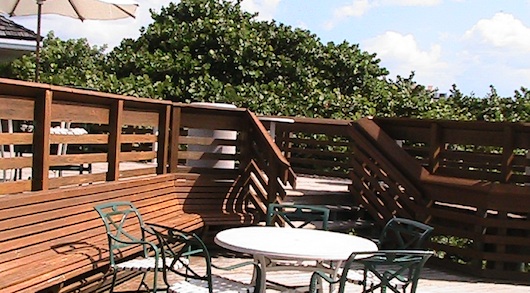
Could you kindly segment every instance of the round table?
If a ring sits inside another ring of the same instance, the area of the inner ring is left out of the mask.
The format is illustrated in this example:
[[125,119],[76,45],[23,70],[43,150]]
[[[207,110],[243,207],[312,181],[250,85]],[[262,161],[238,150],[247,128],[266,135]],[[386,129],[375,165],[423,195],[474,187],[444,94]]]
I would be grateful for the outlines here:
[[264,293],[265,288],[266,272],[273,270],[320,270],[322,267],[295,267],[291,266],[285,267],[271,267],[269,259],[274,259],[304,261],[315,261],[320,262],[325,261],[333,263],[333,268],[327,270],[336,278],[338,268],[353,252],[370,252],[379,250],[373,241],[360,237],[342,233],[309,229],[296,229],[290,228],[253,226],[235,228],[224,230],[218,233],[215,238],[215,243],[224,248],[239,252],[252,254],[259,263],[262,269],[262,281],[260,285]]

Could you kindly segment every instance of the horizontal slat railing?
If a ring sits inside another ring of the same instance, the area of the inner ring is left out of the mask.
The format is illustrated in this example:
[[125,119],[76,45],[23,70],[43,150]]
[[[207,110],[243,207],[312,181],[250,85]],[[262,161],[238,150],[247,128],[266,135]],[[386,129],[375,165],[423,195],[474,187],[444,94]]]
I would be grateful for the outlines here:
[[[238,184],[243,184],[239,192],[247,193],[249,203],[259,210],[260,214],[264,215],[266,211],[266,204],[275,200],[285,195],[284,185],[289,184],[294,185],[296,179],[288,161],[284,158],[281,152],[254,113],[245,109],[220,106],[213,104],[176,104],[173,116],[174,129],[179,129],[179,136],[172,135],[170,167],[171,172],[186,172],[227,176],[230,173],[233,180],[239,180]],[[260,199],[251,199],[257,195]],[[263,204],[257,200],[264,200]]]
[[316,119],[297,117],[290,117],[294,123],[277,123],[276,128],[276,143],[280,148],[283,153],[289,160],[295,173],[347,178],[350,167],[349,163],[351,147],[350,139],[347,132],[348,125],[350,121],[344,120],[320,119]]
[[[85,190],[85,185],[92,190],[122,182],[131,183],[140,180],[156,180],[166,173],[177,173],[190,180],[177,179],[175,190],[184,211],[192,210],[200,214],[205,224],[215,226],[252,224],[264,216],[268,202],[272,202],[285,195],[284,186],[289,183],[294,185],[296,179],[290,165],[256,116],[245,109],[218,109],[203,105],[188,105],[148,99],[141,99],[62,87],[0,79],[0,101],[9,107],[0,107],[0,141],[2,153],[0,160],[0,177],[0,198],[17,199],[25,200],[29,198],[38,206],[47,194],[68,200],[72,190]],[[99,166],[91,172],[54,174],[52,169],[79,164]],[[10,237],[8,230],[24,226],[6,220],[4,229],[0,227],[0,240],[19,241]],[[78,134],[55,134],[55,126],[86,129],[88,133]],[[232,167],[195,164],[206,162],[230,161]],[[23,169],[23,177],[5,176],[12,169]],[[41,275],[38,284],[25,284],[21,285],[46,287],[46,275]],[[35,237],[27,245],[48,248]],[[50,281],[49,286],[64,282],[80,281],[67,279]],[[231,133],[227,138],[214,135],[218,131]],[[14,217],[15,210],[10,210],[1,216]],[[217,152],[218,147],[227,147],[231,152]],[[50,251],[50,261],[57,261],[57,255]],[[31,225],[36,224],[41,220],[27,218]],[[135,195],[142,199],[145,194],[141,189]],[[69,146],[66,153],[59,152],[61,146]],[[68,278],[76,279],[75,272],[70,272]],[[72,263],[67,266],[74,268],[81,264]],[[160,190],[165,187],[152,185],[154,189]],[[169,185],[168,193],[175,193]],[[116,191],[107,201],[121,191]],[[129,168],[132,163],[138,168]],[[64,223],[73,226],[79,223]]]
[[429,170],[431,174],[496,182],[522,185],[530,183],[530,173],[527,169],[529,165],[530,158],[528,152],[530,148],[530,123],[503,123],[468,121],[450,121],[407,119],[375,118],[374,121],[385,133],[404,146],[404,149],[421,162],[424,167]]
[[[70,185],[110,181],[129,176],[162,174],[166,172],[167,155],[162,152],[167,147],[171,102],[134,98],[123,96],[56,86],[0,79],[0,102],[8,106],[0,108],[0,117],[2,125],[0,136],[0,145],[2,149],[1,168],[0,194],[23,192],[53,188]],[[90,167],[95,164],[104,166],[96,170]],[[151,161],[151,165],[143,164]],[[134,166],[132,171],[129,166]]]
[[[361,197],[376,185],[354,183],[374,174],[384,174],[398,185],[410,184],[416,187],[419,193],[404,192],[397,197],[393,192],[380,192],[366,204],[372,206],[368,211],[374,216],[388,216],[392,213],[383,213],[373,207],[392,200],[397,202],[406,197],[414,202],[426,217],[424,220],[435,227],[431,248],[436,249],[440,257],[431,260],[441,265],[485,277],[511,279],[524,281],[528,279],[530,253],[527,240],[530,235],[530,222],[528,218],[530,207],[530,187],[508,179],[505,183],[497,177],[493,180],[487,180],[492,174],[476,172],[467,178],[461,176],[464,172],[446,172],[440,171],[447,167],[440,163],[439,156],[441,142],[458,144],[469,143],[475,138],[478,145],[485,141],[481,136],[488,138],[497,135],[499,129],[503,129],[503,133],[517,133],[520,137],[504,143],[521,152],[520,156],[528,152],[528,145],[523,141],[530,141],[530,136],[525,124],[511,124],[516,130],[506,130],[506,125],[501,127],[488,124],[478,123],[472,126],[464,125],[462,131],[456,130],[461,135],[471,135],[458,141],[459,134],[447,129],[441,131],[438,125],[426,127],[427,122],[395,119],[383,119],[381,128],[379,119],[362,119],[357,122],[359,138],[354,141],[359,150],[352,155],[356,158],[363,152],[370,154],[359,160],[358,169],[363,172],[353,172],[354,186],[361,188],[356,191]],[[511,161],[505,157],[512,157],[505,154],[485,154],[480,150],[477,155],[467,152],[458,159],[458,152],[451,151],[450,155],[456,160],[464,161],[469,159],[499,161],[504,165]],[[407,155],[410,149],[399,147],[406,144],[409,148],[415,144],[429,148],[432,156],[426,159]],[[424,163],[441,165],[433,175],[425,169],[433,167]],[[445,127],[459,125],[454,122],[435,122]],[[497,137],[489,145],[498,145],[502,140]],[[476,134],[477,125],[485,125],[480,131],[480,136]],[[419,143],[418,137],[431,143]],[[447,138],[439,133],[451,133]],[[505,170],[510,168],[501,166],[496,168]],[[521,169],[528,171],[528,164]],[[510,147],[501,149],[510,152]],[[378,163],[370,164],[371,159]],[[433,149],[430,144],[437,145]]]
[[[236,180],[253,163],[253,178],[260,178],[267,193],[267,203],[285,195],[284,185],[289,183],[294,185],[296,177],[289,164],[257,117],[247,110],[228,107],[220,108],[215,105],[182,104],[156,100],[136,98],[64,87],[0,79],[0,101],[9,107],[0,107],[0,142],[2,153],[0,160],[0,194],[45,190],[74,185],[101,183],[128,177],[163,174],[169,172],[187,172],[205,174],[216,174],[222,178]],[[84,131],[75,134],[72,129]]]

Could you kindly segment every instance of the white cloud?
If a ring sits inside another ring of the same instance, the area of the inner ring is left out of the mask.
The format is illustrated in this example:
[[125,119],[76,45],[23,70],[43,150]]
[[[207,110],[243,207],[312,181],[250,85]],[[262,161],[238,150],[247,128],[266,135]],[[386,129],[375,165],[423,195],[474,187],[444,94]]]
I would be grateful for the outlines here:
[[383,0],[379,1],[373,1],[376,2],[381,2],[381,5],[388,6],[434,6],[439,4],[443,1],[441,0]]
[[459,55],[460,64],[466,64],[460,78],[470,83],[480,80],[484,84],[493,84],[502,95],[508,95],[521,86],[529,87],[530,83],[530,28],[512,15],[507,13],[500,12],[489,18],[480,20],[468,30],[464,34],[461,40],[464,47],[463,54]]
[[301,21],[300,21],[294,26],[297,28],[305,30],[308,30],[308,26],[305,22]]
[[353,0],[351,4],[339,7],[334,10],[333,15],[331,19],[325,23],[325,28],[329,30],[333,29],[338,23],[350,17],[360,17],[367,13],[371,9],[376,5],[374,1],[364,0]]
[[377,6],[377,2],[371,2],[367,0],[354,0],[351,5],[344,6],[339,8],[335,10],[335,15],[341,17],[346,17],[353,16],[358,17],[364,15],[367,11],[375,6]]
[[353,0],[350,4],[339,7],[334,10],[332,19],[326,22],[325,27],[327,29],[331,29],[335,27],[338,23],[347,18],[352,17],[360,17],[364,15],[373,9],[378,7],[393,6],[434,6],[440,4],[443,0]]
[[241,2],[241,6],[243,10],[248,11],[253,13],[257,12],[259,13],[257,17],[258,20],[267,20],[269,21],[273,19],[274,15],[279,4],[282,0],[247,0]]
[[520,20],[516,19],[513,15],[501,12],[496,14],[491,19],[483,19],[479,21],[469,30],[464,33],[464,40],[477,43],[483,45],[506,50],[516,51],[530,53],[530,28],[525,26]]
[[403,35],[397,32],[389,31],[383,34],[362,42],[363,50],[377,53],[377,57],[381,59],[381,65],[389,70],[392,75],[400,75],[406,77],[413,71],[415,72],[415,80],[421,84],[432,85],[441,89],[446,89],[455,81],[454,74],[456,69],[449,66],[450,65],[442,60],[442,47],[437,44],[432,45],[428,50],[422,50],[413,35]]

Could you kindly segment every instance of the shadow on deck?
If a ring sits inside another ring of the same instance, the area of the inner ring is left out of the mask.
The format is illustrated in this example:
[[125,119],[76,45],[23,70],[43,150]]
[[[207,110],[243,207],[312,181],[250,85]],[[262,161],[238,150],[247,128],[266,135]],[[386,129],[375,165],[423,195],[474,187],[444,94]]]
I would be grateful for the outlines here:
[[[440,270],[427,266],[423,271],[417,291],[419,293],[454,293],[458,292],[473,293],[481,293],[485,292],[492,293],[510,292],[517,293],[530,292],[530,286],[526,285],[511,284],[481,279],[459,275],[449,272]],[[311,274],[307,272],[287,271],[280,271],[267,273],[267,279],[275,283],[285,285],[286,289],[281,290],[276,286],[269,283],[266,293],[291,292],[304,292],[303,290],[295,291],[287,288],[294,288],[298,286],[308,286]],[[236,255],[232,253],[220,250],[216,250],[214,254],[213,262],[218,265],[225,266],[231,265],[248,259],[248,256]],[[214,273],[229,279],[247,283],[251,280],[252,272],[245,268],[241,268],[230,272],[214,270]],[[117,291],[124,290],[135,290],[141,278],[137,277],[129,282],[120,286]],[[350,293],[363,291],[360,285],[348,284],[346,288],[346,292]],[[179,277],[174,277],[169,281],[177,281]]]
[[[530,292],[530,286],[521,284],[511,284],[503,281],[487,280],[438,269],[427,264],[422,273],[417,293],[451,293],[462,292],[471,293]],[[312,177],[299,176],[298,181],[298,186],[296,190],[288,189],[285,202],[312,204],[321,204],[338,210],[345,209],[340,213],[355,213],[357,208],[347,201],[349,194],[348,190],[349,180],[330,178]],[[300,286],[307,286],[312,273],[292,271],[280,271],[267,273],[267,279],[273,283],[285,285],[285,289],[281,290],[270,282],[266,293],[291,292],[305,292],[291,289]],[[249,259],[251,256],[231,252],[212,244],[211,249],[213,256],[212,262],[218,265],[225,266],[232,265]],[[214,270],[214,273],[233,280],[248,283],[253,273],[246,268],[241,268],[230,272]],[[139,283],[141,277],[135,277],[126,283],[120,284],[116,291],[135,291]],[[361,292],[361,286],[353,284],[348,284],[345,292]],[[179,277],[173,276],[169,282],[177,282]],[[99,290],[99,292],[108,292],[108,290]],[[329,201],[330,197],[335,200]]]

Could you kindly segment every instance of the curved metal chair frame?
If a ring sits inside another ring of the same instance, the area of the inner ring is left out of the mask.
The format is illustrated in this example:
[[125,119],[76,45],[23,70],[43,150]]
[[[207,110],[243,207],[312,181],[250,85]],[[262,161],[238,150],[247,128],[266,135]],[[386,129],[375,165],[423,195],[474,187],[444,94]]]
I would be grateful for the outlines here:
[[322,230],[328,230],[328,224],[330,212],[328,208],[308,205],[285,204],[271,203],[268,207],[267,212],[266,225],[270,226],[274,225],[274,221],[279,221],[293,228],[302,228],[307,227],[311,224],[315,224],[317,222],[321,223],[321,227],[317,227]]
[[[308,205],[288,204],[272,203],[268,205],[267,211],[266,224],[268,226],[275,226],[277,222],[280,226],[287,226],[293,228],[313,228],[327,231],[330,211],[328,208],[324,207]],[[303,262],[297,261],[274,259],[268,258],[269,265],[270,267],[277,266],[296,266],[305,269]],[[275,286],[278,286],[282,290],[288,287],[284,285],[270,280],[268,282]],[[316,266],[322,265],[324,262],[318,260]]]
[[[149,287],[145,281],[148,272],[154,272],[153,285],[150,291],[157,292],[157,272],[163,269],[160,258],[163,254],[160,253],[155,243],[146,240],[146,234],[151,233],[144,223],[140,213],[131,202],[121,201],[101,204],[94,207],[102,219],[106,229],[108,239],[110,267],[113,272],[113,277],[110,292],[112,293],[115,285],[117,272],[125,270],[134,271],[143,271],[143,276],[138,289],[144,285],[148,291]],[[143,250],[142,258],[121,262],[120,261],[121,250],[141,246]]]
[[393,218],[387,222],[387,223],[383,229],[378,241],[378,247],[381,249],[418,249],[422,248],[425,242],[429,238],[433,231],[433,227],[413,220],[401,218]]
[[[210,293],[233,292],[250,292],[259,293],[259,286],[261,278],[261,268],[255,261],[249,261],[226,267],[222,267],[214,265],[211,260],[211,256],[206,246],[198,235],[156,224],[148,224],[155,234],[159,242],[161,253],[175,256],[169,263],[169,259],[162,259],[163,267],[163,277],[164,281],[169,288],[168,292],[172,293],[189,292],[201,292],[206,291]],[[255,277],[252,284],[245,284],[216,276],[212,274],[212,268],[223,270],[232,270],[249,265],[254,267],[253,273]],[[205,265],[205,273],[202,266],[195,267],[185,260],[192,256],[203,258]],[[184,278],[184,280],[171,284],[168,278],[168,271]]]
[[[358,274],[362,275],[362,281],[358,282],[363,286],[363,292],[373,292],[378,289],[382,292],[390,291],[396,293],[408,292],[412,293],[416,292],[418,283],[422,269],[427,260],[433,255],[433,251],[407,250],[382,250],[375,252],[353,253],[345,263],[344,270],[339,279],[335,280],[331,279],[329,275],[321,271],[317,271],[312,274],[310,285],[310,292],[315,293],[322,289],[322,279],[331,285],[339,285],[338,293],[344,293],[346,285],[350,280],[351,274]],[[360,273],[352,268],[353,263],[361,263],[364,267]]]

